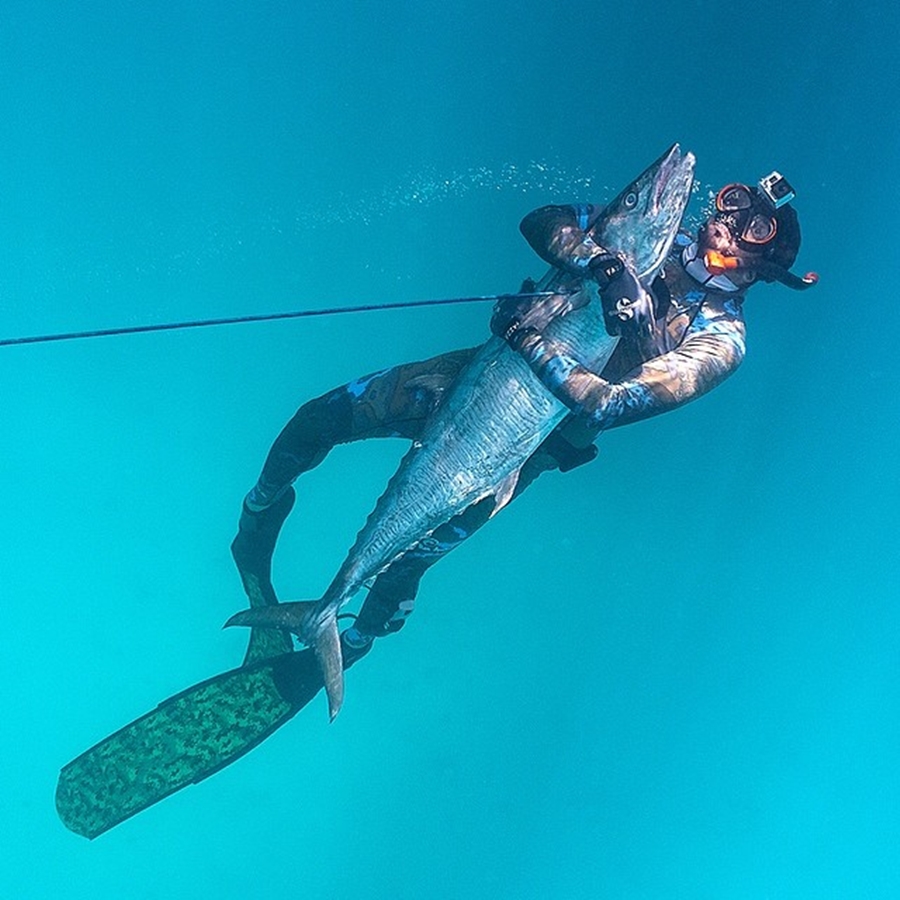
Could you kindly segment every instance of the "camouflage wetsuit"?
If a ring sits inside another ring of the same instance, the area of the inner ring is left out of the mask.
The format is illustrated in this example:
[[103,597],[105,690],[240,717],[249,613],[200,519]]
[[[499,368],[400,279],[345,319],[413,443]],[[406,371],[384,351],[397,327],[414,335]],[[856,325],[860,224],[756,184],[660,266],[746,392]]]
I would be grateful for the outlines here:
[[[713,388],[736,369],[744,355],[743,289],[721,290],[701,284],[686,273],[682,260],[687,236],[675,247],[654,287],[655,319],[648,335],[623,337],[602,373],[590,372],[568,356],[566,347],[537,335],[520,350],[539,378],[573,412],[524,465],[514,496],[518,496],[540,473],[554,468],[565,471],[592,459],[596,452],[593,441],[601,431],[647,418],[688,402]],[[334,445],[368,438],[401,436],[415,441],[428,415],[478,348],[473,348],[391,368],[349,383],[303,405],[282,431],[270,451],[257,484],[247,496],[233,552],[252,604],[276,602],[269,575],[271,553],[279,530],[293,503],[292,481],[321,462]],[[396,630],[411,611],[421,577],[427,569],[489,519],[494,503],[488,498],[442,526],[391,564],[373,583],[354,628],[367,638]],[[590,206],[549,206],[530,213],[520,225],[523,234],[542,259],[564,270],[584,273],[584,236],[602,208]]]

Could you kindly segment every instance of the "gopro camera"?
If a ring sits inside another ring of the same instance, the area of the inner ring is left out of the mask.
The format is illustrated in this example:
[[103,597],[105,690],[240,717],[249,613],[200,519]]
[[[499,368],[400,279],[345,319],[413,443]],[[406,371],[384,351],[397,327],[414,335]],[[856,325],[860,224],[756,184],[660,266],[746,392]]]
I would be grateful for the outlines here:
[[774,171],[759,181],[759,189],[775,209],[777,209],[793,200],[795,196],[795,191],[787,180],[778,171]]

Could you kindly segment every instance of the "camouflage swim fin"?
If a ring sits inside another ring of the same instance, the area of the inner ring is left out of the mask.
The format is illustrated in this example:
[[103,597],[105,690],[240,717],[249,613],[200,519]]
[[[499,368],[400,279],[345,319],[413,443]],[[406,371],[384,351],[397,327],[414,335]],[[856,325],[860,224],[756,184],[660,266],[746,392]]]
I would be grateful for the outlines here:
[[[303,650],[261,660],[210,678],[162,702],[158,707],[101,741],[61,769],[56,794],[56,807],[61,820],[70,830],[92,839],[181,789],[209,777],[250,751],[301,710],[324,686],[321,668],[313,650]],[[347,668],[368,651],[368,646],[359,650],[344,649],[343,668]]]

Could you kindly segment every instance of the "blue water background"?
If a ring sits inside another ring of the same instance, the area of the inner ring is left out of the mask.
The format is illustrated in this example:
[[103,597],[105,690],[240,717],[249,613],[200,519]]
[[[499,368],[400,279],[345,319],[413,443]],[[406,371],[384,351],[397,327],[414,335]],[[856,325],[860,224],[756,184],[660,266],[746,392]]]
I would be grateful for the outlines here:
[[[796,184],[804,238],[797,271],[819,270],[822,285],[806,295],[763,285],[747,299],[748,359],[735,377],[695,405],[604,437],[598,461],[566,476],[549,475],[426,578],[412,622],[349,675],[346,708],[330,727],[321,698],[247,758],[89,843],[60,825],[52,803],[58,768],[90,745],[174,692],[239,662],[246,636],[219,627],[244,601],[228,552],[241,502],[277,432],[301,402],[365,372],[484,340],[488,306],[414,310],[0,349],[3,644],[0,660],[0,896],[12,898],[673,898],[894,898],[900,896],[900,623],[898,577],[897,211],[900,206],[896,3],[767,2],[730,7],[704,0],[590,6],[501,2],[183,3],[6,1],[0,16],[0,291],[3,336],[510,290],[543,268],[516,231],[520,216],[543,203],[606,199],[676,139],[698,155],[699,207],[713,187],[780,169]],[[327,583],[404,449],[398,441],[343,447],[303,481],[276,560],[276,586],[286,599],[318,595]]]

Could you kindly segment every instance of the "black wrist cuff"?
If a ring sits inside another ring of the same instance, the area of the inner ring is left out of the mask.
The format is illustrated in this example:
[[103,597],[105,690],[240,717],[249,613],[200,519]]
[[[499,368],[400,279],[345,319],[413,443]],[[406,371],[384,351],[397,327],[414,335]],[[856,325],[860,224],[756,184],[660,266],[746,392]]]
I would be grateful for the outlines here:
[[527,339],[534,335],[539,336],[539,332],[534,328],[530,327],[518,327],[518,323],[515,328],[507,332],[506,340],[510,347],[517,352],[520,352],[523,344]]
[[623,261],[617,256],[610,254],[600,254],[592,259],[589,264],[589,268],[592,276],[598,284],[601,291],[605,289],[612,282],[622,275],[625,269]]

